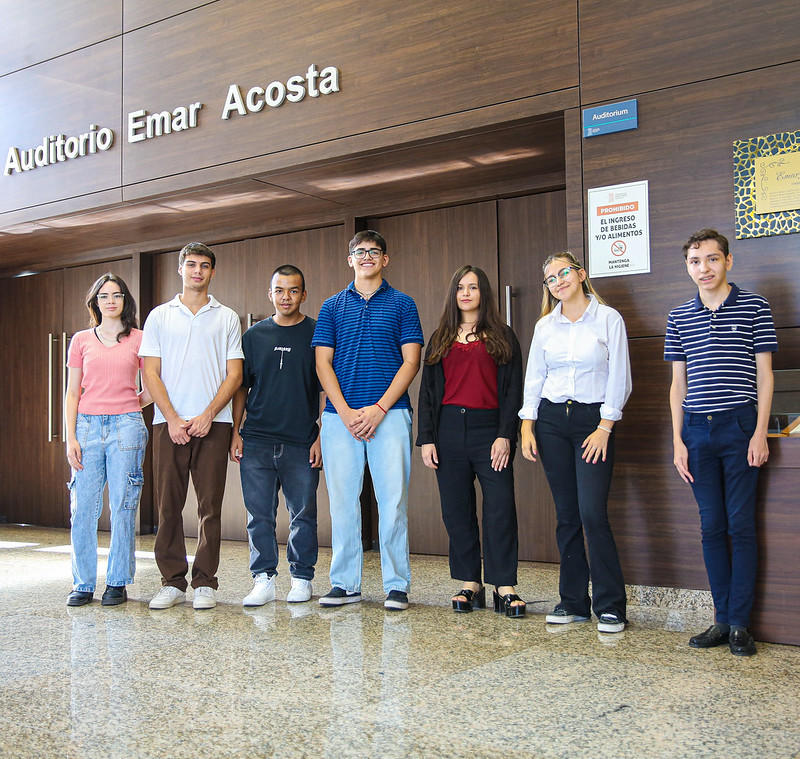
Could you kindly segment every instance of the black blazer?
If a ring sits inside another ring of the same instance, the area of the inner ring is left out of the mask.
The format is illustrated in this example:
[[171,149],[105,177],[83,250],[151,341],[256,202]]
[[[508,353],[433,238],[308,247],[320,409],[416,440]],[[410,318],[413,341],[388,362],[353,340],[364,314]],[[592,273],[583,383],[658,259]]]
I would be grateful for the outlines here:
[[[518,414],[522,404],[523,378],[521,348],[513,331],[506,326],[506,335],[512,346],[512,357],[510,363],[499,365],[497,381],[498,388],[499,422],[497,437],[509,438],[513,446],[517,442],[519,421]],[[433,365],[424,363],[419,394],[417,415],[418,423],[417,446],[438,442],[438,427],[445,387],[444,372],[441,361]],[[425,359],[430,355],[431,347],[430,342],[425,353]]]

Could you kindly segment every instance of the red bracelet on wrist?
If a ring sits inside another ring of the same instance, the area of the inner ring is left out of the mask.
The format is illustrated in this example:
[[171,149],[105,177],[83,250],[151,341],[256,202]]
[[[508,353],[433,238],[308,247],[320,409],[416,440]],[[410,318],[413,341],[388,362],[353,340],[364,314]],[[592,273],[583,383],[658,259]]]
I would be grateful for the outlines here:
[[385,409],[378,403],[376,401],[375,405],[385,414],[387,413]]

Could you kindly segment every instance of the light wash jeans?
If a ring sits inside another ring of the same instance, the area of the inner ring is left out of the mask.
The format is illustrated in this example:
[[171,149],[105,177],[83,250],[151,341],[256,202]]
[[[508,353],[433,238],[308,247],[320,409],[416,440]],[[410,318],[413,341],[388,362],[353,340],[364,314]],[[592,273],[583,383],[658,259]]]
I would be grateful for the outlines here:
[[331,585],[350,592],[361,591],[363,552],[361,538],[361,507],[359,499],[363,484],[364,466],[368,462],[378,505],[381,563],[384,592],[388,594],[392,589],[408,593],[411,579],[409,556],[407,514],[412,442],[411,434],[411,411],[402,409],[391,409],[378,427],[374,438],[368,442],[359,441],[352,436],[336,413],[324,412],[321,436],[324,470],[329,497],[332,533]]
[[77,414],[76,436],[81,448],[83,471],[73,470],[69,488],[70,493],[73,591],[94,592],[97,572],[97,522],[102,510],[104,485],[108,482],[111,525],[111,537],[106,580],[107,585],[119,587],[133,583],[135,568],[135,535],[136,515],[141,495],[143,482],[142,464],[148,437],[147,429],[139,412],[116,415],[97,415]]

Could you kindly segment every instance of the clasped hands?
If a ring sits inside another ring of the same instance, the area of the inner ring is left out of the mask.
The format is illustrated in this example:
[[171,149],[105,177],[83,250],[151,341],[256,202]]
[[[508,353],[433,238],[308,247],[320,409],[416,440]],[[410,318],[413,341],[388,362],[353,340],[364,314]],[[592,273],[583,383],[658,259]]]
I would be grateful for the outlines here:
[[169,435],[172,442],[178,445],[184,445],[190,442],[191,437],[205,437],[210,431],[213,418],[207,411],[189,420],[183,420],[177,417],[174,421],[168,422]]
[[378,405],[371,405],[356,409],[348,409],[343,416],[343,420],[348,430],[352,436],[358,440],[365,441],[369,441],[374,437],[376,429],[383,419],[385,415]]

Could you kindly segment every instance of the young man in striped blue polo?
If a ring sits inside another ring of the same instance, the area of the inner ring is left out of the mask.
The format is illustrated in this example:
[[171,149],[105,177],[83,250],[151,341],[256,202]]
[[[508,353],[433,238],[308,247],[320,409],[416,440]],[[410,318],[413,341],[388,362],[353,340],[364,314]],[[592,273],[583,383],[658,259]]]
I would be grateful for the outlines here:
[[360,499],[365,461],[369,466],[378,506],[381,562],[386,609],[395,610],[407,609],[410,574],[407,517],[408,486],[411,462],[411,406],[407,389],[419,369],[423,337],[415,301],[389,285],[382,274],[389,261],[384,237],[372,230],[357,233],[349,245],[348,264],[354,271],[354,281],[346,288],[324,302],[319,314],[312,344],[315,348],[317,373],[328,400],[322,417],[321,442],[329,498],[332,530],[331,591],[319,600],[321,606],[334,606],[361,601],[362,572],[361,513]]
[[742,290],[726,279],[733,262],[726,238],[713,229],[702,229],[682,245],[688,273],[699,289],[695,298],[669,312],[664,357],[673,367],[670,401],[673,428],[674,464],[683,480],[690,483],[699,507],[704,560],[715,606],[715,624],[688,641],[693,648],[708,648],[727,644],[734,655],[751,656],[757,651],[748,627],[754,597],[757,563],[755,508],[758,472],[769,456],[766,436],[773,389],[772,354],[778,347],[770,308],[764,297]]

